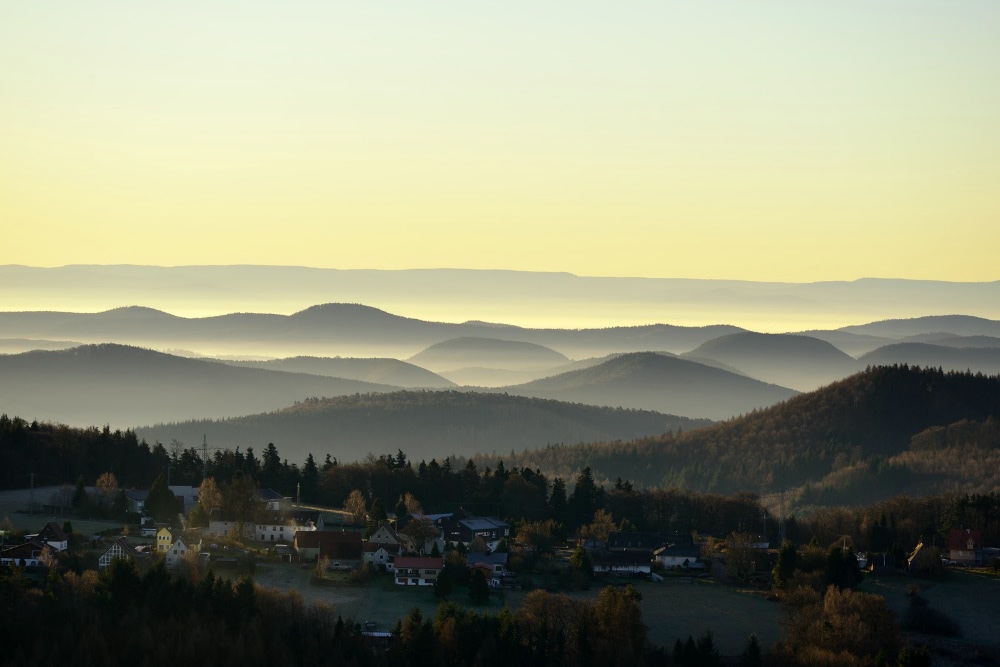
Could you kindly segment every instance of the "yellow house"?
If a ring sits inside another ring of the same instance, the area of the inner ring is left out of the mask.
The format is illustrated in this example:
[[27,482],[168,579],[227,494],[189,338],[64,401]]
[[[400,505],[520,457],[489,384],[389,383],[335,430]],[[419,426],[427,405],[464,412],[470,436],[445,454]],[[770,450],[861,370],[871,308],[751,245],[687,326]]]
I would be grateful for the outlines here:
[[156,537],[156,551],[159,553],[165,553],[169,551],[173,543],[173,536],[169,528],[163,527],[158,530]]

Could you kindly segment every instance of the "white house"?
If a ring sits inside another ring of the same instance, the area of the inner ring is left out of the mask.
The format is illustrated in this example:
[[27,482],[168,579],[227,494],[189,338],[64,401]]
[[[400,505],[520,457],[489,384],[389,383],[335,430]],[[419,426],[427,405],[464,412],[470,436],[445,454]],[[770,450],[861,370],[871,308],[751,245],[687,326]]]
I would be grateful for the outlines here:
[[47,545],[41,541],[34,540],[19,545],[8,547],[0,551],[0,565],[7,566],[15,565],[18,566],[30,567],[39,565],[41,555]]
[[672,545],[655,550],[655,558],[663,567],[668,568],[694,569],[703,568],[703,564],[697,562],[700,556],[700,547],[696,545]]
[[105,569],[116,558],[126,558],[130,560],[134,560],[137,554],[134,546],[124,537],[119,537],[111,546],[99,559],[99,569]]
[[38,534],[25,536],[29,541],[33,539],[48,545],[55,551],[61,552],[68,550],[68,537],[62,529],[55,522],[49,522]]
[[428,586],[435,583],[444,565],[444,560],[440,557],[397,557],[395,561],[395,584],[402,585]]
[[190,547],[180,538],[172,542],[172,544],[165,554],[165,563],[167,568],[171,569],[180,563],[189,551],[198,552]]

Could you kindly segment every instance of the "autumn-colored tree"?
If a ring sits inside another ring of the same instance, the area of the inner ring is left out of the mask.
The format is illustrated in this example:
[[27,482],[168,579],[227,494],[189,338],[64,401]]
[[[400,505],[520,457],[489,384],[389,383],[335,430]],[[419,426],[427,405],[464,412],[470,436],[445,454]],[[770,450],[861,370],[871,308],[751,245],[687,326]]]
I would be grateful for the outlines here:
[[200,485],[198,491],[199,503],[209,517],[221,508],[223,504],[222,494],[214,478],[208,476]]
[[363,493],[359,489],[355,489],[350,492],[344,506],[346,512],[351,515],[352,519],[355,524],[364,524],[367,514],[367,502]]

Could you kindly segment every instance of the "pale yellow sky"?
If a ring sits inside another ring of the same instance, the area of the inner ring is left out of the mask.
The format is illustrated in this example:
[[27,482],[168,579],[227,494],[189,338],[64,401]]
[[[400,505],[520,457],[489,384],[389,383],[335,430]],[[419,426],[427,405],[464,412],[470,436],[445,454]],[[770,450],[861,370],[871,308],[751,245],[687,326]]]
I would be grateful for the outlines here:
[[177,2],[164,5],[62,2],[0,3],[0,264],[274,264],[345,268],[451,267],[567,271],[577,274],[793,281],[846,280],[867,276],[983,281],[1000,279],[1000,122],[1000,2],[981,1],[879,0],[712,2],[528,3]]

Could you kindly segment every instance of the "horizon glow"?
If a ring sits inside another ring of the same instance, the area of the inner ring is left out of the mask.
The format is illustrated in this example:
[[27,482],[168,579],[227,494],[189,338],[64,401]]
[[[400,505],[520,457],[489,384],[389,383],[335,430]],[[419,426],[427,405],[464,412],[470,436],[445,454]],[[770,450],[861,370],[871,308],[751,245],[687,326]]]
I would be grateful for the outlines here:
[[997,281],[1000,240],[1000,39],[1000,4],[985,1],[767,2],[604,3],[471,5],[452,1],[433,5],[257,2],[136,6],[129,3],[8,3],[0,12],[0,204],[5,234],[0,263],[55,267],[68,264],[257,264],[390,269],[442,267],[572,272],[579,275],[701,278],[801,282],[880,277],[965,281]]

